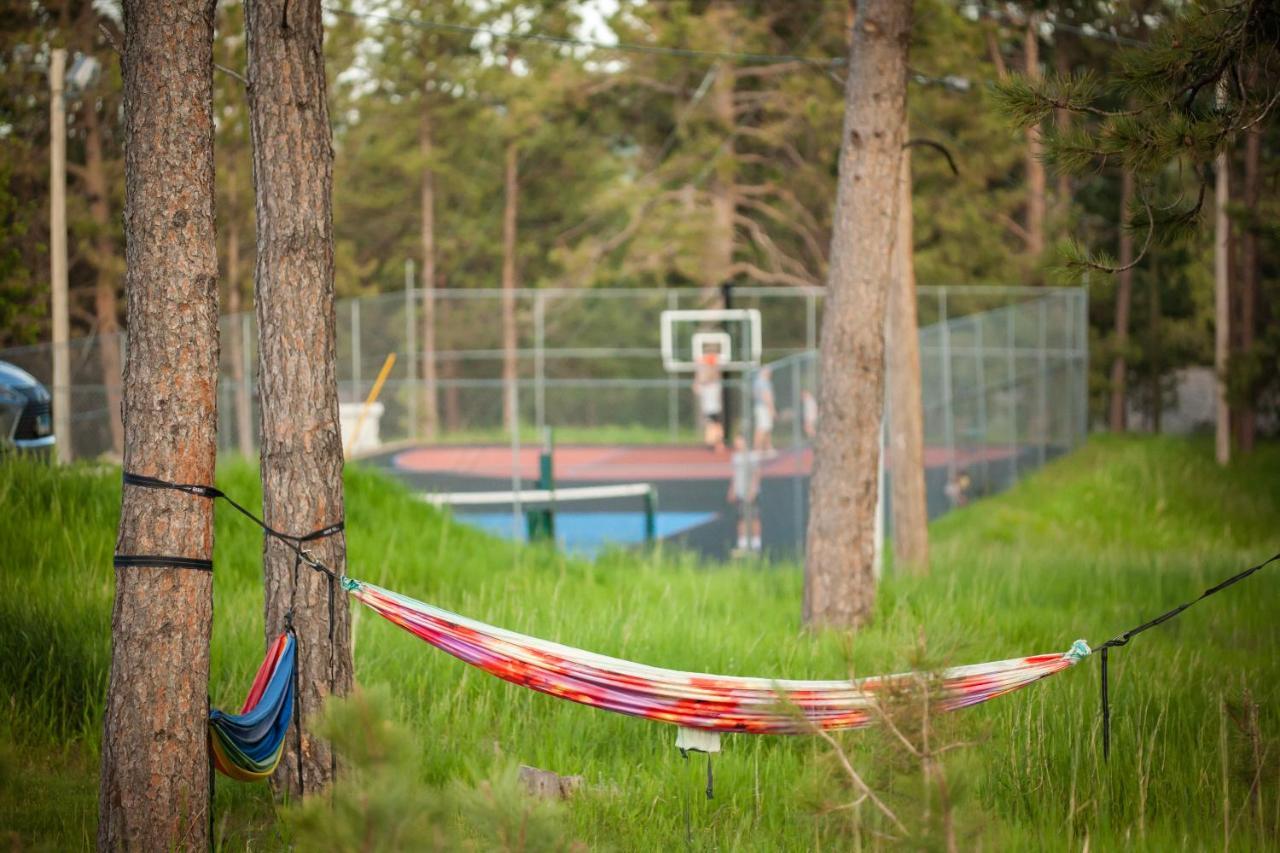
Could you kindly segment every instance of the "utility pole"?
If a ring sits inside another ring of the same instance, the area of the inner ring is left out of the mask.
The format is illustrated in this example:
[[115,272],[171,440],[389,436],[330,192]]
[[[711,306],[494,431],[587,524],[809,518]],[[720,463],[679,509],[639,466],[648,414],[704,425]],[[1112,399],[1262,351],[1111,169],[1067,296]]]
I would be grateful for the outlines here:
[[51,138],[50,145],[51,192],[50,213],[50,255],[53,364],[53,421],[58,462],[70,462],[72,449],[69,425],[69,354],[67,349],[69,336],[65,166],[66,156],[66,127],[64,89],[66,49],[52,49],[49,69]]

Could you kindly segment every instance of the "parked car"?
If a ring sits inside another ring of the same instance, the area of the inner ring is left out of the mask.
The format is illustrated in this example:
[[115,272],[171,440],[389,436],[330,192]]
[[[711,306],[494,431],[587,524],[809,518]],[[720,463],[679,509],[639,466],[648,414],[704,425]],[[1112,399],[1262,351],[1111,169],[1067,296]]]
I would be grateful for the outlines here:
[[45,387],[27,372],[9,363],[0,361],[0,450],[36,450],[52,447],[54,442],[51,395]]

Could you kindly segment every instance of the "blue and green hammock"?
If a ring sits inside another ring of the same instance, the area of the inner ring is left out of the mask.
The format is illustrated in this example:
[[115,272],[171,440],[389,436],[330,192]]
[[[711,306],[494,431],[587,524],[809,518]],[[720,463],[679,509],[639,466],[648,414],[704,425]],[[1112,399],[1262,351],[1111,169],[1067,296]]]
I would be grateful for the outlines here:
[[273,773],[280,760],[293,710],[297,640],[291,631],[285,631],[273,642],[256,676],[239,714],[230,714],[218,709],[211,709],[209,719],[210,739],[214,764],[217,770],[234,779],[248,782],[264,780]]

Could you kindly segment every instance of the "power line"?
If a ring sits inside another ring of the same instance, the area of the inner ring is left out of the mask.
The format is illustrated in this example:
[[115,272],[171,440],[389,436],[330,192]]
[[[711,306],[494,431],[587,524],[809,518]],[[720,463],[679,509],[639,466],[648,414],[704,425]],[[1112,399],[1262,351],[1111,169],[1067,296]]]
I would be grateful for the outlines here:
[[831,57],[808,57],[796,55],[703,50],[621,42],[615,43],[535,32],[523,34],[486,27],[434,21],[424,21],[382,13],[358,12],[325,6],[324,11],[338,16],[399,24],[425,31],[440,31],[466,35],[486,35],[498,39],[615,51],[719,61],[730,60],[744,64],[767,65],[790,63],[802,63],[822,67],[835,67],[845,65],[847,59]]

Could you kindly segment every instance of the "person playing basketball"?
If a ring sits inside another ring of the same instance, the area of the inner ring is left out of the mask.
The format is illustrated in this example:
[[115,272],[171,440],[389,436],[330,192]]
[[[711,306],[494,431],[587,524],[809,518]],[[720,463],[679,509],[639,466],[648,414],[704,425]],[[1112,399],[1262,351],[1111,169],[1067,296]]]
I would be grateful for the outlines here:
[[700,355],[694,378],[693,389],[703,422],[703,440],[708,449],[715,451],[724,450],[723,397],[722,375],[719,363],[719,348],[713,345]]

